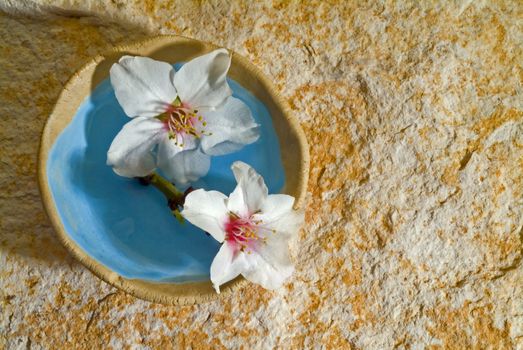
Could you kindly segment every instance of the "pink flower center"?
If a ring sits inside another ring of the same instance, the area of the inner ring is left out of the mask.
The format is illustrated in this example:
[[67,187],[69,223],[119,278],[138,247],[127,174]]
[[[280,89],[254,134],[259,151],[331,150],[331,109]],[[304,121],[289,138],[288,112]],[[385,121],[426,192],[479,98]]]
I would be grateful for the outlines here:
[[262,220],[256,219],[252,214],[247,217],[240,217],[234,213],[230,212],[225,225],[226,236],[225,241],[232,246],[235,251],[245,251],[249,253],[253,250],[260,244],[266,243],[268,237],[267,233],[275,233],[275,231],[265,226]]
[[198,110],[192,108],[180,101],[178,96],[172,104],[168,104],[164,113],[159,116],[164,123],[165,127],[168,131],[170,139],[174,140],[175,144],[183,148],[184,144],[184,138],[188,136],[195,138],[199,138],[204,135],[213,135],[205,131],[207,124],[203,117],[198,114]]

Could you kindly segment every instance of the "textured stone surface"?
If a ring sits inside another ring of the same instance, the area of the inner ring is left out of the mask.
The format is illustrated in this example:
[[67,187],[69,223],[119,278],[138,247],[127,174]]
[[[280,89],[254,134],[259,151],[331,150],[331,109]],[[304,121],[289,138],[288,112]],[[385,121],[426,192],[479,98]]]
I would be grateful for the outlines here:
[[[523,7],[520,2],[457,2],[430,6],[404,3],[369,4],[308,2],[300,5],[283,2],[221,2],[56,0],[23,1],[3,0],[0,9],[0,123],[0,349],[214,348],[439,349],[523,349],[523,113],[522,80]],[[58,94],[69,76],[92,56],[117,44],[155,33],[174,33],[205,40],[234,49],[247,57],[272,78],[304,126],[312,150],[306,227],[293,244],[297,271],[289,285],[273,293],[252,285],[221,301],[190,307],[167,307],[138,300],[103,283],[72,259],[57,241],[42,208],[36,182],[36,157],[40,132]]]

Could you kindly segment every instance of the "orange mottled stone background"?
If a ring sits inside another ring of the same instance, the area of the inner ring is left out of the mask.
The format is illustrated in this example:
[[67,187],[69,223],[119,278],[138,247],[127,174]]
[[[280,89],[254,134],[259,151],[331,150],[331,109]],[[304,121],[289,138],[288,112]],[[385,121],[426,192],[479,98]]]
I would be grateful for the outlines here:
[[[523,6],[521,1],[370,2],[358,1],[248,1],[2,0],[0,10],[0,349],[507,349],[523,349],[523,83]],[[310,145],[311,163],[305,228],[291,244],[297,269],[287,286],[272,293],[252,284],[221,300],[196,306],[168,307],[138,300],[103,283],[73,259],[58,242],[43,210],[36,181],[36,160],[40,133],[58,95],[70,75],[94,55],[121,44],[159,33],[179,34],[228,47],[244,55],[273,80],[305,130]]]

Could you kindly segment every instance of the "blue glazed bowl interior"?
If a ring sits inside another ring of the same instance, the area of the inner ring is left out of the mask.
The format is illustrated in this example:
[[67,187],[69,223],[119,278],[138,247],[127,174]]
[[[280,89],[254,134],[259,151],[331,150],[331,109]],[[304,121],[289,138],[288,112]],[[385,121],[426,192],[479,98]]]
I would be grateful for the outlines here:
[[[57,210],[67,233],[76,244],[94,259],[125,278],[161,282],[192,282],[208,280],[210,265],[219,248],[218,242],[190,223],[180,224],[172,215],[162,194],[153,187],[140,185],[137,180],[117,176],[106,163],[106,153],[114,137],[130,118],[126,116],[116,99],[110,81],[106,79],[92,91],[78,109],[71,122],[57,138],[50,152],[47,164],[47,178]],[[284,185],[285,177],[280,155],[279,143],[268,111],[264,104],[233,80],[228,80],[234,95],[248,105],[257,123],[261,125],[261,134],[259,140],[236,153],[212,158],[210,172],[192,186],[198,188],[218,190],[228,195],[236,185],[230,166],[235,160],[241,160],[253,166],[265,179],[270,193],[278,193]]]

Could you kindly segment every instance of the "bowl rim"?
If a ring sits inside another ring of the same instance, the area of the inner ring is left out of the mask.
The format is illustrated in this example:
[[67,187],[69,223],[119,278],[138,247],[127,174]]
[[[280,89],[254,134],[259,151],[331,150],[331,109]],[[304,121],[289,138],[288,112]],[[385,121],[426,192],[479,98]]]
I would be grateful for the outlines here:
[[[47,162],[50,151],[60,133],[70,122],[75,115],[70,116],[65,124],[57,127],[56,123],[64,118],[63,108],[70,107],[70,97],[72,92],[78,84],[86,84],[84,74],[88,74],[89,84],[99,64],[113,56],[121,56],[128,53],[138,54],[149,51],[168,45],[199,45],[206,52],[219,48],[219,46],[203,41],[176,35],[157,35],[126,44],[116,46],[111,50],[92,58],[72,75],[62,89],[45,124],[41,135],[38,156],[38,182],[43,205],[49,219],[59,240],[73,256],[77,260],[99,278],[107,283],[136,297],[147,301],[171,305],[190,305],[200,303],[209,302],[228,295],[246,284],[247,280],[240,276],[222,286],[220,295],[215,292],[210,281],[198,282],[191,282],[180,284],[166,283],[124,278],[97,261],[81,248],[67,233],[58,213],[47,178]],[[231,66],[238,65],[256,78],[274,101],[276,108],[280,109],[282,115],[297,139],[300,157],[300,167],[295,208],[303,207],[307,188],[309,165],[309,147],[303,130],[299,122],[290,111],[290,107],[270,81],[253,63],[234,51],[227,48],[233,59]],[[82,93],[80,104],[73,105],[75,111],[86,97]],[[250,91],[255,97],[260,98],[254,91]],[[89,75],[92,69],[93,75]]]

